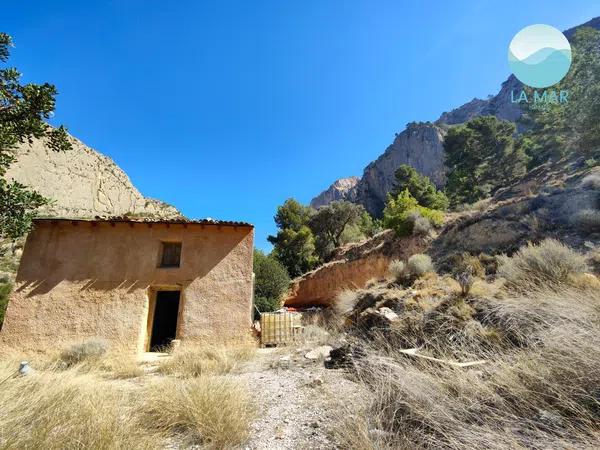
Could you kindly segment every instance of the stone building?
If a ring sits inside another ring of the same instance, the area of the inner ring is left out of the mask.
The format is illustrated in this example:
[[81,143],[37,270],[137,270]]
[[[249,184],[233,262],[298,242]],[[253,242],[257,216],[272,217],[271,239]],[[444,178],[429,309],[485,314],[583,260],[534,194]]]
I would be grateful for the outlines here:
[[27,239],[0,337],[3,343],[19,348],[37,350],[61,347],[93,337],[103,338],[126,349],[139,352],[159,349],[174,339],[204,338],[249,333],[251,325],[253,280],[253,226],[247,223],[206,220],[196,221],[180,220],[146,221],[126,217],[94,220],[38,219]]

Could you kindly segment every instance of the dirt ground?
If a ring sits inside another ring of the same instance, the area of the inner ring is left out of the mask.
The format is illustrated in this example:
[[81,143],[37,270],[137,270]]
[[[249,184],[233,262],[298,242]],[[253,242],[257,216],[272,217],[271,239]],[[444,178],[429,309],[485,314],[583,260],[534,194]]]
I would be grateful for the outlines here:
[[288,348],[275,348],[259,349],[256,357],[230,376],[246,385],[255,400],[259,410],[258,418],[252,425],[251,438],[243,447],[251,450],[266,449],[329,449],[337,447],[332,431],[336,424],[335,414],[362,395],[366,395],[359,385],[349,380],[342,370],[324,369],[323,359],[309,360],[304,356],[312,347]]

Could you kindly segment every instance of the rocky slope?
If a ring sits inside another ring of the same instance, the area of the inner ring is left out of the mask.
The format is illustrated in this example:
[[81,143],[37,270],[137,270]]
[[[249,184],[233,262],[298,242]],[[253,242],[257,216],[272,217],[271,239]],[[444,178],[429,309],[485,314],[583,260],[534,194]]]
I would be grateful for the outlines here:
[[43,140],[34,140],[32,144],[23,144],[17,151],[17,161],[11,165],[6,175],[6,179],[13,179],[32,188],[48,198],[54,202],[40,211],[40,215],[79,218],[92,217],[98,215],[131,215],[161,218],[173,218],[181,215],[177,209],[163,202],[145,197],[135,188],[126,174],[111,159],[88,147],[76,138],[72,138],[73,149],[63,153],[52,152],[45,144]]
[[[475,99],[451,111],[442,113],[439,119],[433,123],[410,123],[405,130],[397,134],[393,142],[378,159],[368,165],[356,187],[356,202],[361,203],[372,215],[381,216],[387,194],[394,184],[394,173],[400,164],[409,164],[423,174],[428,176],[439,186],[444,185],[443,148],[443,135],[449,126],[456,125],[482,115],[493,115],[501,119],[517,122],[521,115],[521,111],[518,105],[511,102],[510,91],[521,89],[522,85],[512,74],[502,85],[497,95],[482,99]],[[587,26],[600,29],[600,17],[591,20],[579,27]],[[321,205],[326,191],[312,201]],[[564,32],[569,39],[578,27],[574,27]]]
[[316,197],[310,202],[310,207],[317,208],[335,201],[344,200],[352,202],[356,201],[356,187],[360,180],[359,177],[354,176],[352,177],[337,179],[331,186]]

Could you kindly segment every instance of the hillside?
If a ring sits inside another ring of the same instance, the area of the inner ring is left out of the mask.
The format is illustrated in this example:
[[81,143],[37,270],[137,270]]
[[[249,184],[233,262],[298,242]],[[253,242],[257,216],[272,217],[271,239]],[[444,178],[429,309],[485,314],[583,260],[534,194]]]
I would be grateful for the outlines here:
[[[457,108],[444,113],[433,123],[411,123],[401,132],[397,134],[394,140],[381,156],[366,166],[355,188],[355,199],[347,198],[364,206],[373,216],[380,216],[385,203],[386,195],[391,189],[394,183],[394,172],[402,164],[410,165],[421,173],[429,177],[439,186],[443,186],[445,182],[444,169],[443,138],[448,127],[462,123],[479,116],[491,115],[513,122],[518,122],[522,115],[521,108],[510,100],[510,91],[519,89],[523,86],[512,74],[502,85],[500,90],[497,94],[486,99],[475,99]],[[600,29],[600,16],[564,32],[570,40],[578,28],[589,27]],[[320,206],[324,204],[321,200],[327,191],[325,191],[310,202]],[[517,123],[519,130],[523,127],[522,123]]]
[[181,215],[177,209],[161,201],[144,197],[132,183],[126,173],[108,157],[87,146],[73,136],[72,141],[73,146],[72,150],[62,153],[51,151],[43,140],[36,139],[30,144],[22,144],[17,151],[17,161],[11,165],[6,175],[6,179],[13,179],[37,191],[54,202],[40,211],[40,215],[80,218],[93,217],[97,215],[131,215],[164,218],[176,217]]

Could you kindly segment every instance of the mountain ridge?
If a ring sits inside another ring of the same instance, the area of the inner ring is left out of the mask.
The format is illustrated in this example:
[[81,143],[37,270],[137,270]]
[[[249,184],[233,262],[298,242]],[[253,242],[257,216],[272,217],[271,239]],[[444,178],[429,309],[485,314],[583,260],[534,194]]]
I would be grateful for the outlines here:
[[[443,112],[436,121],[416,124],[412,123],[396,136],[394,140],[377,159],[369,163],[365,168],[356,188],[357,193],[355,202],[363,205],[369,213],[377,217],[381,216],[387,193],[393,188],[395,171],[400,164],[409,164],[422,174],[429,176],[438,187],[443,186],[445,179],[443,161],[443,137],[449,127],[460,124],[479,116],[494,115],[500,119],[517,122],[523,113],[517,104],[511,102],[510,91],[522,89],[523,85],[512,73],[502,84],[497,94],[484,99],[476,98],[450,111]],[[565,35],[569,40],[578,28],[589,27],[600,29],[600,16],[565,31]],[[416,132],[423,137],[427,135],[430,139],[409,139],[411,134]],[[438,133],[438,138],[434,138],[434,133]]]

